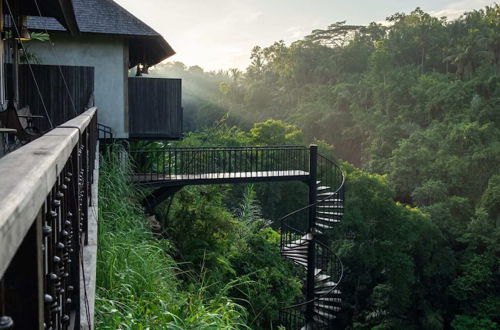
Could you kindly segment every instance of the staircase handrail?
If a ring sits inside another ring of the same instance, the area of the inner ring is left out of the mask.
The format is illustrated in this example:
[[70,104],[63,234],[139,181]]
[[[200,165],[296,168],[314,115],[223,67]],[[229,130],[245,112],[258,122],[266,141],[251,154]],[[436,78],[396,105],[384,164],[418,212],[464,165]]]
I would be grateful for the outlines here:
[[283,223],[283,220],[292,216],[309,208],[327,200],[333,196],[334,195],[338,194],[344,186],[346,178],[346,172],[341,169],[337,164],[326,157],[322,156],[323,157],[331,162],[340,170],[341,170],[342,175],[342,179],[341,183],[337,189],[333,192],[325,197],[319,200],[318,200],[314,203],[305,206],[297,210],[293,211],[277,220]]
[[[337,189],[330,194],[323,198],[290,213],[279,219],[282,228],[285,226],[297,232],[301,232],[303,234],[307,234],[293,227],[286,224],[286,219],[290,218],[297,213],[302,212],[325,201],[334,196],[338,194],[344,187],[346,179],[346,172],[341,169],[336,163],[327,157],[319,154],[317,155],[320,156],[331,163],[335,167],[340,170],[342,175],[342,179],[340,184]],[[335,290],[343,278],[344,270],[343,264],[340,258],[336,254],[332,252],[328,246],[320,241],[315,242],[320,245],[328,251],[337,261],[340,265],[340,275],[338,280],[335,285],[327,292],[313,298],[307,301],[283,308],[285,310],[293,309],[307,305],[313,303],[321,298],[330,294]]]
[[319,241],[315,241],[317,242],[315,243],[320,245],[324,248],[335,258],[336,258],[340,265],[341,272],[338,280],[336,283],[336,285],[332,287],[329,291],[318,296],[313,299],[290,306],[283,308],[283,310],[287,310],[292,309],[299,307],[301,307],[314,302],[320,299],[336,290],[343,277],[344,271],[343,263],[342,262],[340,258],[336,254],[331,251],[329,247],[325,244]]

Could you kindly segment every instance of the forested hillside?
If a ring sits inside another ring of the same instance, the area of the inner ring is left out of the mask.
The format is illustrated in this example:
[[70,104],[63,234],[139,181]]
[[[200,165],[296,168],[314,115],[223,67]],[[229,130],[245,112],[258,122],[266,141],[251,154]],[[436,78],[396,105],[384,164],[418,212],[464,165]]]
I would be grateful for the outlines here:
[[[344,305],[339,318],[339,328],[359,329],[500,329],[500,7],[496,5],[465,14],[457,20],[433,17],[418,8],[409,14],[396,13],[388,18],[388,25],[353,26],[343,22],[335,23],[290,45],[280,41],[268,47],[255,47],[251,55],[252,63],[245,71],[205,72],[199,67],[188,68],[180,63],[162,64],[152,70],[152,75],[184,78],[186,127],[198,133],[189,133],[183,145],[294,144],[320,143],[324,147],[333,144],[335,157],[343,161],[348,172],[346,214],[334,237],[335,247],[345,264],[346,274],[342,288]],[[265,218],[276,219],[300,199],[282,185],[257,185],[255,189]],[[195,198],[185,191],[174,204],[171,213],[182,209],[181,200]],[[219,192],[217,203],[222,203],[231,209],[230,195]],[[180,213],[170,225],[173,229],[182,224]],[[285,206],[276,206],[277,197],[286,199]],[[174,242],[193,247],[192,242],[185,242],[178,237]]]

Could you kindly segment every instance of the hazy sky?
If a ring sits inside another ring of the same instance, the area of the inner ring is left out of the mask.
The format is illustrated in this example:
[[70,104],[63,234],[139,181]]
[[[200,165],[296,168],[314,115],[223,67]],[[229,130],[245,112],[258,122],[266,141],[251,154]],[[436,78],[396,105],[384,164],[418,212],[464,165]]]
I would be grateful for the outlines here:
[[308,34],[314,29],[323,28],[332,23],[345,20],[352,24],[366,24],[373,21],[380,22],[388,16],[397,12],[409,12],[419,6],[424,10],[438,16],[458,17],[463,11],[480,8],[492,4],[495,0],[364,0],[235,0],[114,0],[163,35],[177,53],[168,60],[181,61],[188,65],[199,65],[208,70],[233,68],[233,67],[244,68],[248,65],[250,52],[254,45],[267,46],[278,40],[289,42],[299,39]]

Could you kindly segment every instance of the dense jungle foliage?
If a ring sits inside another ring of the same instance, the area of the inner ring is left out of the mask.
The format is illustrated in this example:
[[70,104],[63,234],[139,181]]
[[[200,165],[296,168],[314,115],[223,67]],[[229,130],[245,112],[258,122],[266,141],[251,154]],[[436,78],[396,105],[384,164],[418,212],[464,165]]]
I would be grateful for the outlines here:
[[[222,289],[213,294],[208,292],[210,288],[204,279],[204,274],[190,272],[182,270],[182,265],[173,259],[174,248],[170,242],[155,236],[139,202],[143,195],[128,182],[129,167],[124,168],[116,154],[108,154],[101,162],[99,189],[99,241],[97,273],[96,321],[95,325],[97,329],[232,329],[236,328],[247,329],[246,323],[247,313],[244,307],[226,297],[226,292],[246,283],[245,281],[227,283]],[[189,279],[182,281],[182,277]]]
[[[96,325],[100,329],[269,329],[277,319],[280,309],[293,303],[294,298],[301,293],[300,269],[284,260],[279,253],[279,233],[272,229],[269,221],[263,218],[254,187],[241,185],[231,190],[231,186],[209,186],[185,188],[177,194],[175,199],[159,208],[157,217],[146,216],[140,202],[145,195],[128,181],[131,169],[116,153],[109,153],[102,158],[99,188],[99,240],[97,276]],[[223,133],[225,141],[231,140],[235,136]],[[187,138],[184,143],[196,140]],[[227,203],[226,198],[230,198],[233,203]]]
[[[251,55],[252,63],[245,71],[205,72],[199,67],[186,67],[180,63],[161,64],[151,71],[152,76],[182,77],[184,81],[186,128],[191,131],[178,145],[186,146],[303,144],[318,143],[323,152],[333,154],[347,172],[347,196],[343,221],[332,234],[333,248],[343,260],[345,273],[342,289],[343,306],[338,319],[338,328],[358,329],[500,329],[500,7],[496,5],[465,14],[457,20],[433,17],[418,8],[409,14],[396,13],[388,18],[389,25],[352,26],[339,21],[290,45],[280,41],[266,48],[255,47]],[[184,300],[174,302],[175,307],[192,300],[194,306],[217,309],[222,298],[227,299],[235,329],[240,321],[252,328],[268,328],[279,307],[291,302],[300,291],[297,270],[280,258],[277,243],[279,236],[271,222],[307,201],[305,188],[300,184],[268,184],[190,187],[182,190],[158,209],[163,235],[173,245],[170,250],[182,272],[166,277],[182,282],[188,293],[179,293]],[[99,308],[118,308],[103,299]],[[101,282],[111,276],[110,272],[102,274]]]

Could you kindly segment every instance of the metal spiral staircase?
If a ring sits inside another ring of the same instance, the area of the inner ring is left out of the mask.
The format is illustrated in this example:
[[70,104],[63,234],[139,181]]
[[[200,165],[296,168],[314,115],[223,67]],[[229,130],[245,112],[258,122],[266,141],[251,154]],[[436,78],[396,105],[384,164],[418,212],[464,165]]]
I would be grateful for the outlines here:
[[285,309],[280,314],[280,323],[288,329],[302,329],[306,330],[319,329],[333,329],[333,321],[340,310],[341,303],[340,292],[338,287],[343,275],[343,266],[341,261],[330,249],[326,234],[342,219],[344,204],[345,175],[336,164],[325,157],[317,154],[317,148],[311,146],[309,177],[309,205],[291,213],[281,219],[281,255],[304,268],[305,272],[304,296],[296,304]]
[[142,201],[150,212],[160,203],[187,185],[226,184],[256,182],[301,181],[309,185],[309,201],[307,206],[291,213],[281,219],[281,254],[304,269],[304,296],[293,305],[280,311],[280,325],[292,330],[332,329],[333,323],[341,303],[338,287],[343,275],[343,267],[341,261],[330,249],[327,235],[342,218],[344,203],[344,173],[334,162],[319,154],[316,144],[309,147],[295,146],[241,147],[169,148],[130,151],[130,156],[135,167],[131,180],[138,184],[151,188],[152,192]]

